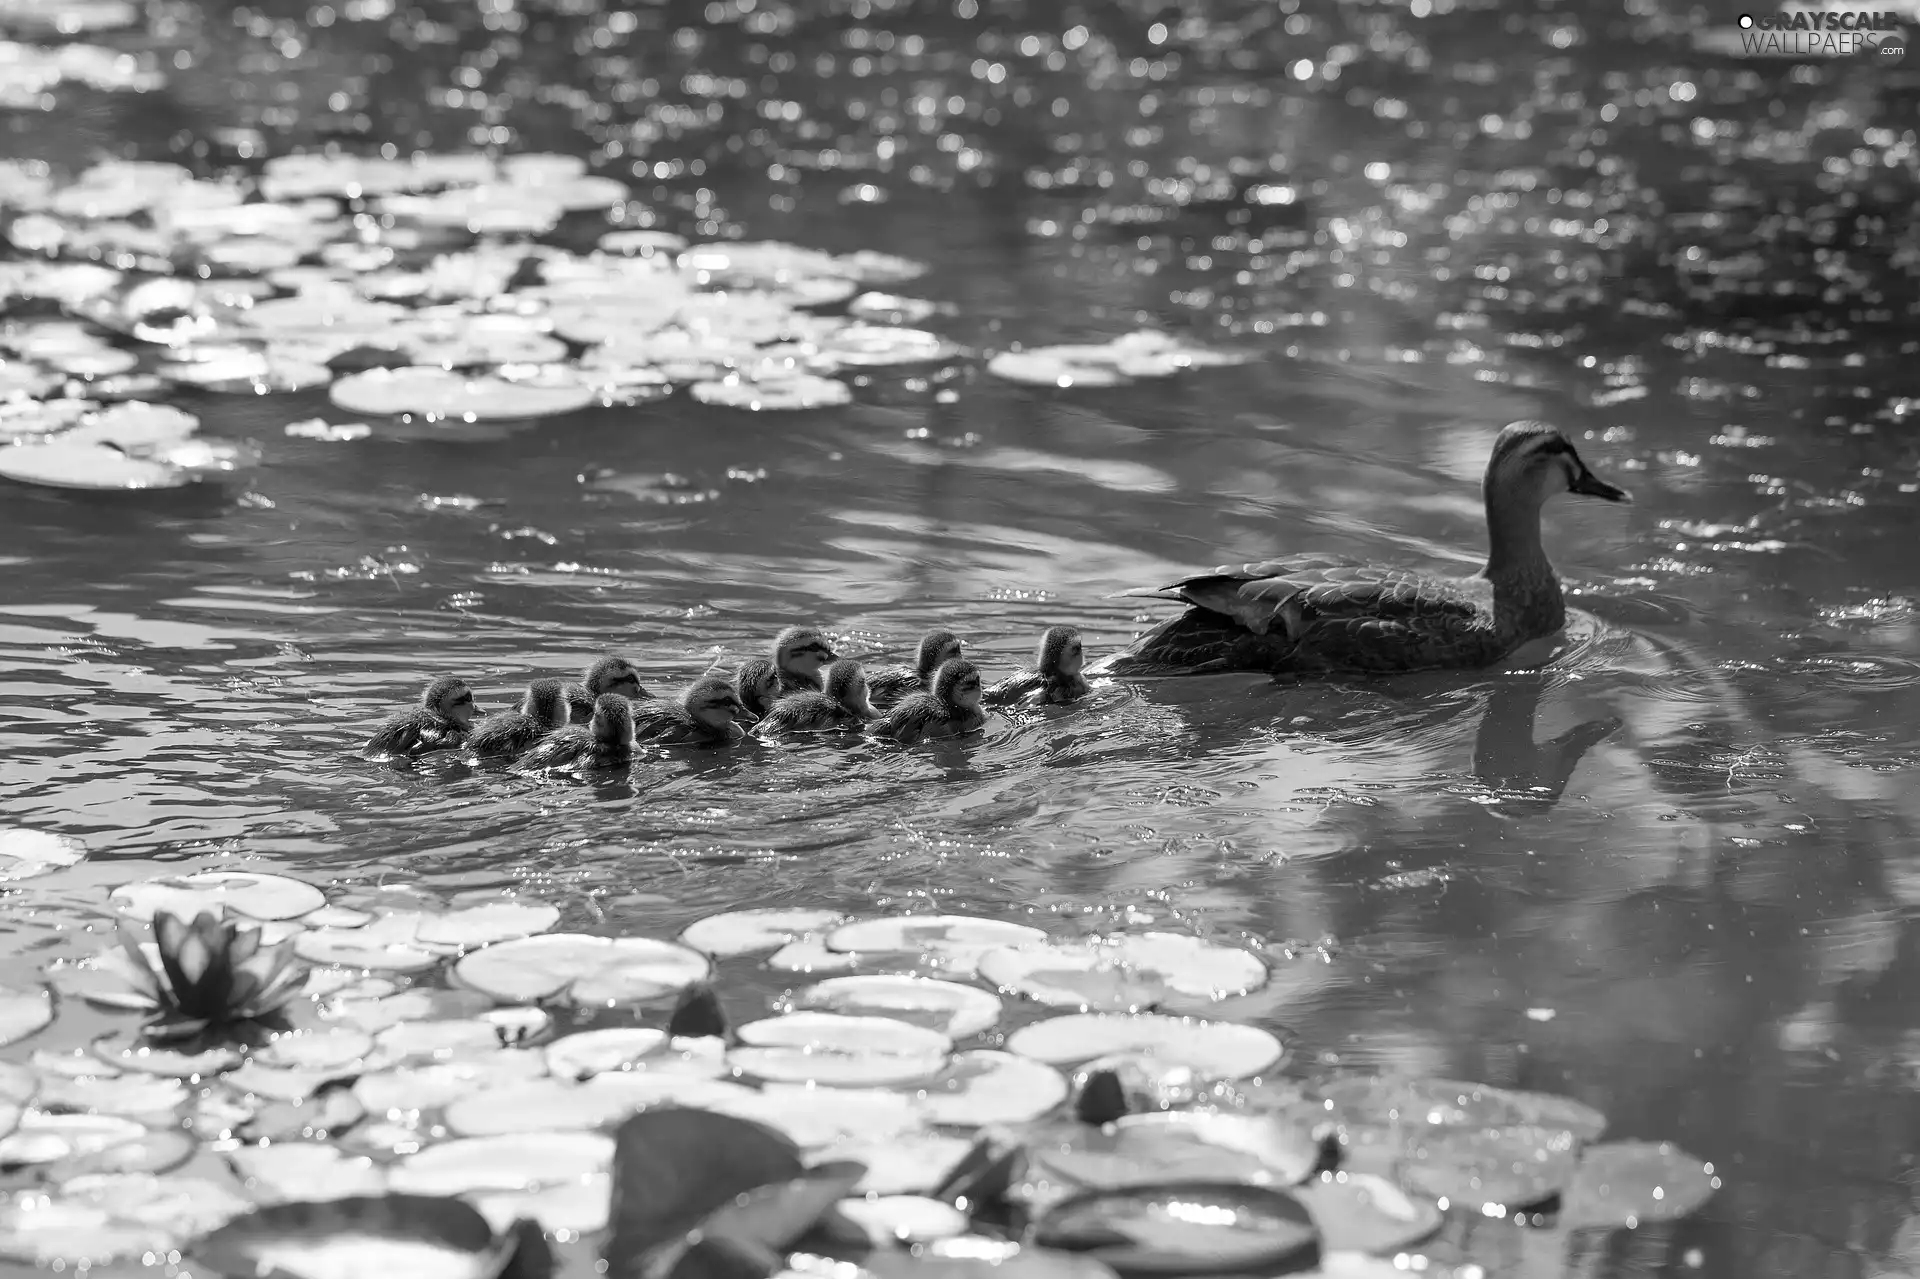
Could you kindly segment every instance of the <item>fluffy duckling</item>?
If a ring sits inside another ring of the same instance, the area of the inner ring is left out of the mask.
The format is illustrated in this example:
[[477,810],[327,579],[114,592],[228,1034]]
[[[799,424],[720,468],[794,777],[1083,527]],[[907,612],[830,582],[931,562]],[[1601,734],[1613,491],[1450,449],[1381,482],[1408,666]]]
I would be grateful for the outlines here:
[[957,659],[944,662],[933,675],[930,692],[910,695],[867,729],[871,735],[906,744],[932,739],[958,736],[980,729],[986,720],[981,709],[982,681],[977,668],[969,661]]
[[519,763],[518,770],[526,772],[618,766],[631,759],[636,744],[633,705],[623,696],[606,692],[595,699],[593,712],[588,724],[563,726],[537,742]]
[[914,668],[894,667],[876,671],[868,675],[869,694],[874,705],[884,711],[889,709],[910,695],[929,691],[933,674],[945,662],[964,658],[964,647],[960,639],[950,630],[936,629],[927,632],[919,641]]
[[609,655],[595,661],[585,672],[580,683],[567,685],[566,692],[572,724],[584,724],[590,720],[596,707],[596,699],[606,693],[618,694],[631,700],[641,700],[650,696],[642,686],[636,668],[626,659]]
[[637,737],[641,740],[664,744],[723,745],[739,741],[744,737],[743,723],[752,724],[757,718],[743,703],[730,681],[716,676],[700,678],[684,692],[677,703],[647,700],[633,707]]
[[788,627],[777,635],[771,647],[772,662],[776,669],[780,695],[811,691],[822,692],[821,669],[837,659],[838,655],[822,633],[811,628]]
[[756,716],[764,717],[779,695],[779,680],[775,662],[765,657],[745,659],[737,668],[733,677],[733,686],[742,703]]
[[866,677],[859,663],[850,659],[837,659],[826,669],[824,691],[798,693],[778,700],[754,729],[754,735],[761,737],[779,736],[790,733],[817,732],[859,727],[879,717],[869,701]]
[[486,717],[474,726],[467,739],[467,747],[476,757],[517,755],[529,749],[542,738],[568,723],[569,711],[564,682],[558,679],[542,678],[530,683],[517,710],[497,713]]
[[416,756],[425,752],[456,747],[463,742],[472,726],[477,710],[471,689],[465,681],[456,677],[443,676],[433,680],[424,691],[416,708],[389,718],[378,727],[363,749],[362,754],[369,759]]
[[1037,704],[1066,704],[1086,695],[1091,688],[1082,675],[1085,660],[1083,641],[1077,628],[1055,625],[1044,632],[1038,647],[1035,665],[993,685],[983,695],[984,705],[1004,706],[1022,702]]

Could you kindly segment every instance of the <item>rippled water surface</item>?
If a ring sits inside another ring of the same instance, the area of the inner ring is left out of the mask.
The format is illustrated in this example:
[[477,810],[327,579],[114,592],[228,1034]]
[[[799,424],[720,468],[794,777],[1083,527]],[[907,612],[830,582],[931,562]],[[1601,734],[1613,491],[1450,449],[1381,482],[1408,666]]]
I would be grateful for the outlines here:
[[[246,858],[323,882],[421,880],[450,890],[531,882],[578,926],[668,929],[727,905],[939,906],[1013,917],[1130,905],[1292,957],[1236,1014],[1294,1031],[1301,1065],[1373,1065],[1562,1091],[1607,1110],[1617,1135],[1671,1138],[1721,1168],[1727,1185],[1682,1247],[1616,1253],[1614,1274],[1909,1275],[1920,1265],[1914,1099],[1920,1076],[1920,445],[1915,442],[1915,72],[1724,61],[1692,51],[1693,16],[1652,3],[1400,8],[1314,0],[1082,6],[739,0],[602,12],[592,3],[152,5],[143,30],[91,39],[154,56],[169,82],[146,94],[65,93],[0,117],[5,152],[68,167],[103,153],[216,165],[303,146],[557,149],[632,183],[628,225],[904,254],[932,267],[904,290],[951,306],[928,325],[976,350],[1111,337],[1146,324],[1259,353],[1256,362],[1118,390],[1032,391],[966,368],[946,380],[876,379],[846,409],[757,414],[669,399],[495,430],[383,429],[352,443],[287,439],[284,424],[330,411],[323,394],[183,398],[217,436],[259,440],[264,464],[226,493],[119,501],[8,487],[0,501],[0,821],[82,836],[98,859],[68,874],[70,905],[15,914],[4,930],[14,955],[68,954],[108,883]],[[1123,645],[1166,607],[1113,596],[1208,564],[1311,549],[1466,572],[1484,550],[1477,477],[1497,427],[1526,416],[1561,424],[1596,471],[1633,489],[1631,509],[1563,499],[1548,509],[1548,546],[1581,605],[1565,654],[1541,672],[1300,687],[1249,676],[1106,684],[1081,706],[991,719],[985,737],[905,751],[850,745],[645,756],[625,779],[570,785],[435,759],[404,769],[357,761],[367,727],[440,671],[466,675],[496,708],[527,680],[620,651],[669,688],[807,621],[855,656],[899,659],[928,624],[954,626],[994,671],[1023,661],[1042,626],[1077,622],[1097,652]]]

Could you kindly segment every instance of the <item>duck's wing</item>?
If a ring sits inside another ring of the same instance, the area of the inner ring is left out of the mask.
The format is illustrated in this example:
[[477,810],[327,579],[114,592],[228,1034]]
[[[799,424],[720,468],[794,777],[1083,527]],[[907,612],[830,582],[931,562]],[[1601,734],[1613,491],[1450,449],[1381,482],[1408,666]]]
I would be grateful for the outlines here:
[[517,712],[507,712],[487,717],[476,724],[467,737],[466,745],[473,754],[480,756],[516,754],[527,749],[543,735],[543,726],[533,718]]
[[1010,706],[1043,691],[1047,685],[1046,679],[1035,668],[1021,671],[994,684],[985,689],[982,696],[982,704],[992,706]]
[[922,693],[905,698],[879,719],[869,724],[866,730],[870,735],[903,743],[911,743],[920,740],[934,723],[944,717],[943,709],[931,695]]
[[672,740],[685,732],[691,722],[682,709],[674,703],[656,700],[631,703],[636,740],[647,741]]
[[466,740],[467,732],[457,724],[424,710],[417,710],[392,717],[380,725],[362,750],[363,756],[369,759],[411,757],[434,751],[458,747]]
[[753,734],[763,738],[798,732],[816,731],[831,724],[839,707],[824,694],[794,694],[778,700],[754,727]]
[[522,771],[538,771],[569,767],[594,753],[595,744],[590,732],[577,726],[569,726],[558,730],[537,742],[521,759],[517,767]]
[[868,699],[875,708],[884,712],[890,709],[909,696],[925,690],[916,670],[904,667],[891,667],[867,672]]
[[1178,600],[1222,616],[1260,637],[1275,632],[1295,640],[1329,621],[1370,620],[1434,623],[1443,627],[1453,620],[1476,624],[1484,619],[1484,605],[1454,581],[1411,570],[1314,555],[1217,568],[1157,591],[1131,593]]

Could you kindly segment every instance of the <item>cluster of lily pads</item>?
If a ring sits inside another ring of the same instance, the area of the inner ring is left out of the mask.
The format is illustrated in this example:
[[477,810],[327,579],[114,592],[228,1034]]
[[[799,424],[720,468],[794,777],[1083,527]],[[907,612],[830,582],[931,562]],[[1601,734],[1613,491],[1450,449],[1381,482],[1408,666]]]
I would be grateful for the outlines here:
[[[1438,1235],[1449,1216],[1523,1230],[1600,1231],[1671,1221],[1697,1209],[1719,1184],[1712,1167],[1660,1142],[1601,1141],[1605,1117],[1572,1100],[1469,1083],[1356,1074],[1293,1078],[1282,1037],[1207,1012],[1268,983],[1270,959],[1243,946],[1160,930],[1058,938],[1030,925],[962,915],[850,917],[828,909],[746,909],[699,920],[674,939],[562,933],[556,905],[504,894],[445,901],[420,889],[325,891],[292,877],[226,869],[141,881],[112,891],[120,944],[47,967],[48,986],[0,992],[0,1043],[53,1037],[55,995],[141,1018],[0,1067],[0,1160],[17,1187],[0,1199],[0,1257],[77,1266],[182,1248],[202,1273],[300,1278],[372,1273],[529,1277],[596,1245],[614,1277],[870,1272],[1008,1264],[1081,1276],[1292,1271],[1365,1276],[1446,1260]],[[755,964],[793,984],[766,1012],[732,1025],[718,993],[730,968]],[[27,848],[28,871],[57,869],[61,859]]]
[[[700,242],[638,224],[604,231],[586,254],[544,240],[573,218],[650,222],[618,179],[588,173],[584,159],[559,155],[418,154],[404,160],[329,154],[276,156],[261,171],[202,178],[176,164],[106,160],[63,182],[42,163],[0,162],[0,226],[18,257],[0,262],[0,305],[19,314],[0,330],[0,445],[0,478],[74,487],[145,488],[182,485],[253,461],[247,450],[188,441],[190,415],[149,402],[186,393],[263,394],[325,389],[335,407],[358,416],[445,421],[524,420],[637,402],[683,388],[698,402],[753,410],[823,408],[851,402],[850,378],[888,371],[948,376],[972,353],[921,324],[941,312],[938,303],[876,291],[923,275],[923,265],[874,250],[838,255],[778,242]],[[1052,387],[1111,386],[1244,359],[1145,331],[1103,343],[1000,353],[985,365],[991,375]],[[164,442],[88,426],[114,400],[175,425]],[[320,421],[294,433],[332,441],[360,436]]]

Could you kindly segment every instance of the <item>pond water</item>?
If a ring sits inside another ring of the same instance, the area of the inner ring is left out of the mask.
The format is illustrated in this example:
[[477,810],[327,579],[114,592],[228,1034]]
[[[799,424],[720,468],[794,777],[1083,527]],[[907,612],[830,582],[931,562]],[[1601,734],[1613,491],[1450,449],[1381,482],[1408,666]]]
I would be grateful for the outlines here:
[[[87,39],[153,57],[167,82],[136,94],[66,87],[0,116],[6,153],[71,168],[102,154],[206,165],[319,146],[562,151],[630,184],[629,226],[906,255],[931,269],[897,290],[946,305],[926,326],[976,350],[1108,338],[1145,326],[1257,354],[1253,363],[1113,389],[1031,390],[965,366],[944,379],[872,379],[844,409],[750,413],[672,397],[496,429],[391,427],[343,443],[286,437],[285,424],[333,411],[324,393],[179,396],[214,437],[260,441],[262,465],[214,493],[85,497],[9,486],[0,505],[0,822],[79,836],[94,852],[5,923],[5,953],[22,966],[97,946],[105,884],[243,862],[325,883],[534,888],[577,928],[665,935],[719,908],[772,905],[964,911],[1024,920],[1125,908],[1292,957],[1232,1015],[1292,1032],[1298,1068],[1373,1067],[1563,1092],[1607,1111],[1614,1135],[1675,1139],[1726,1177],[1683,1247],[1615,1257],[1611,1273],[1803,1277],[1920,1273],[1915,1095],[1920,1039],[1920,436],[1915,435],[1915,72],[1854,64],[1739,63],[1693,50],[1703,13],[1658,3],[1379,7],[1318,0],[1084,6],[736,0],[605,11],[591,0],[533,3],[150,4],[140,26]],[[1172,607],[1113,597],[1215,563],[1311,549],[1465,572],[1484,549],[1477,479],[1496,429],[1518,417],[1553,420],[1635,504],[1554,503],[1547,544],[1580,605],[1566,653],[1541,671],[1308,686],[1250,676],[1105,683],[1082,705],[991,720],[983,737],[906,751],[854,745],[646,755],[625,778],[572,785],[435,759],[402,768],[355,758],[371,723],[449,672],[502,708],[525,682],[618,651],[669,689],[807,622],[855,657],[899,660],[928,625],[956,628],[992,674],[1023,663],[1043,626],[1077,623],[1095,654],[1120,647]],[[607,227],[588,217],[561,229],[577,249]]]

